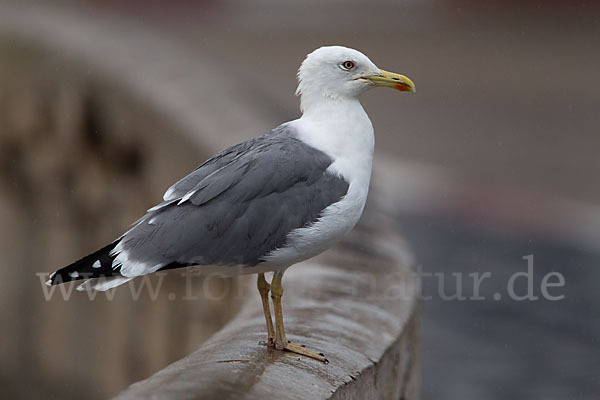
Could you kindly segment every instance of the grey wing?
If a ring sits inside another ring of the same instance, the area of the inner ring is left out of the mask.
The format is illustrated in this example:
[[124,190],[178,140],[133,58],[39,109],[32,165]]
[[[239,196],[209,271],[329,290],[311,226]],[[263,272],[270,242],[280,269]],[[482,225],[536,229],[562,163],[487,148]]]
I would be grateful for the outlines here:
[[246,152],[258,143],[260,138],[256,138],[230,147],[215,155],[198,167],[191,173],[172,185],[164,194],[163,200],[167,201],[181,198],[192,189],[203,179],[212,173],[234,161],[242,154]]
[[256,138],[230,147],[213,156],[195,169],[195,170],[168,188],[163,197],[163,202],[149,209],[149,212],[158,210],[166,206],[179,201],[197,185],[201,181],[209,175],[235,161],[238,157],[257,145],[261,138]]
[[[286,132],[276,131],[245,143],[230,152],[223,152],[176,184],[166,204],[149,212],[141,221],[122,237],[118,250],[127,254],[120,258],[138,266],[143,265],[144,274],[162,268],[169,268],[186,265],[256,265],[263,261],[263,257],[276,249],[284,246],[290,232],[315,222],[326,207],[338,201],[347,193],[348,183],[340,176],[326,172],[332,160],[329,156],[307,145]],[[121,273],[128,277],[133,271],[122,261]]]

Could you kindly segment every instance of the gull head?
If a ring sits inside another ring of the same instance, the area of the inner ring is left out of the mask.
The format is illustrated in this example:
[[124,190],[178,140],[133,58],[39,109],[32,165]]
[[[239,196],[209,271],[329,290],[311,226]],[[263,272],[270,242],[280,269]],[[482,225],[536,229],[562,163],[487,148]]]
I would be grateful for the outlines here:
[[317,49],[306,56],[298,71],[298,79],[299,83],[296,94],[300,96],[302,104],[307,97],[313,101],[322,98],[335,100],[340,99],[355,99],[371,87],[378,86],[390,87],[401,91],[414,92],[416,87],[410,79],[402,75],[381,70],[364,54],[356,50],[340,46],[325,46]]

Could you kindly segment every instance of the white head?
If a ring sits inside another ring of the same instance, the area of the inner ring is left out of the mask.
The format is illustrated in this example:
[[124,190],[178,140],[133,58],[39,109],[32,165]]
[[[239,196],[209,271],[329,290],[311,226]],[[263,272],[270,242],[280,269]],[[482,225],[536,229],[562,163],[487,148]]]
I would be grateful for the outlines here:
[[388,86],[404,91],[414,91],[414,85],[411,80],[401,75],[387,72],[380,69],[366,56],[357,50],[340,46],[325,46],[315,50],[307,56],[300,66],[298,73],[299,84],[296,92],[301,98],[301,107],[304,111],[308,101],[313,102],[324,99],[333,100],[356,100],[358,96],[373,86]]

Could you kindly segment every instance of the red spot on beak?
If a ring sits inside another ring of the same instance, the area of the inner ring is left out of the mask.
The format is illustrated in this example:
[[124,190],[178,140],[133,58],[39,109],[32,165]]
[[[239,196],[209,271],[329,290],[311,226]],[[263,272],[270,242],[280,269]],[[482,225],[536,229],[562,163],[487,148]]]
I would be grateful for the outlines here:
[[397,84],[396,86],[395,84],[395,89],[399,90],[400,91],[411,91],[411,88],[405,85]]

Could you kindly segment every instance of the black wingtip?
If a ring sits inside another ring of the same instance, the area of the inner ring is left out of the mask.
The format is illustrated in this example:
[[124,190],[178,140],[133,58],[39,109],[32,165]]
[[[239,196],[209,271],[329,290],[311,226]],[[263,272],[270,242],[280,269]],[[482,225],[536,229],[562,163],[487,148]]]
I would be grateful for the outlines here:
[[108,277],[116,275],[120,275],[117,269],[113,269],[113,261],[115,257],[111,252],[121,240],[119,239],[91,254],[82,258],[67,266],[53,273],[45,284],[49,286],[56,285],[76,280],[104,277]]

